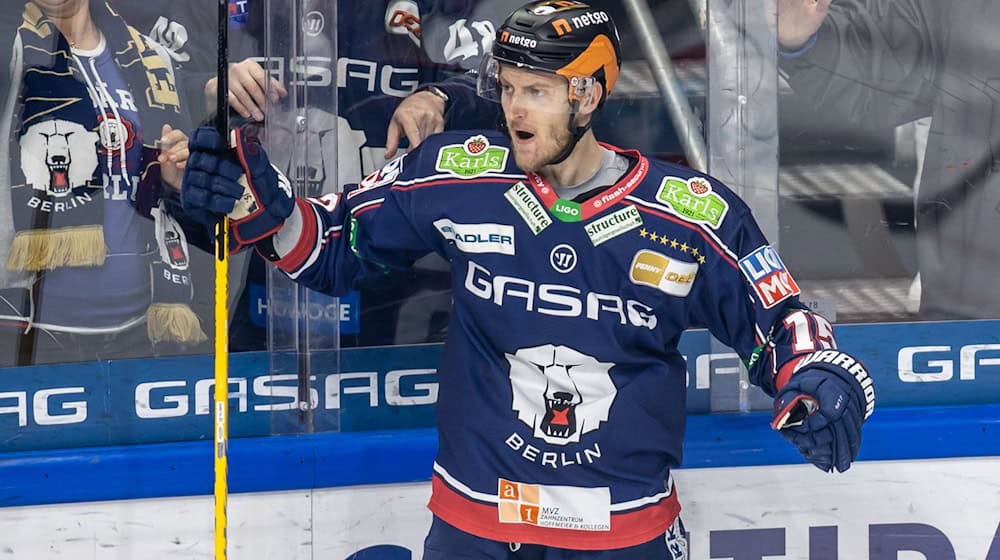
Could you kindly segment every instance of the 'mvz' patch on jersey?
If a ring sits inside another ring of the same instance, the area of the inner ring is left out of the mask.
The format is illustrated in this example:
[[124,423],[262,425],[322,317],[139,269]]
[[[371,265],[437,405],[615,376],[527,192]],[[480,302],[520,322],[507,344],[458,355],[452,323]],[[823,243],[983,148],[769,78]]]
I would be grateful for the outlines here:
[[773,247],[768,244],[757,249],[739,261],[740,268],[750,283],[765,308],[771,308],[787,298],[800,294],[800,290]]

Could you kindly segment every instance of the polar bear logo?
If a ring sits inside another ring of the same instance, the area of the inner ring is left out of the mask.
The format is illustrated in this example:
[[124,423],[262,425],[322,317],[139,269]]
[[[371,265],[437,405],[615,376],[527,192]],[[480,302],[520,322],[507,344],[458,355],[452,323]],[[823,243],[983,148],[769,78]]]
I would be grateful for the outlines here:
[[188,269],[189,261],[186,235],[175,218],[158,206],[149,210],[154,219],[155,235],[161,260],[174,270],[184,271]]
[[617,390],[608,372],[614,364],[600,362],[596,359],[566,346],[543,345],[519,350],[514,354],[505,354],[510,366],[510,379],[513,395],[512,407],[517,413],[519,419],[534,430],[534,436],[551,444],[562,445],[579,442],[581,435],[598,429],[601,423],[607,421],[610,409],[617,395]]
[[96,144],[99,138],[97,134],[86,129],[80,124],[63,120],[48,120],[31,126],[20,139],[21,153],[21,168],[27,183],[37,190],[45,192],[52,197],[61,198],[70,195],[74,188],[86,186],[93,176],[98,164],[96,149]]

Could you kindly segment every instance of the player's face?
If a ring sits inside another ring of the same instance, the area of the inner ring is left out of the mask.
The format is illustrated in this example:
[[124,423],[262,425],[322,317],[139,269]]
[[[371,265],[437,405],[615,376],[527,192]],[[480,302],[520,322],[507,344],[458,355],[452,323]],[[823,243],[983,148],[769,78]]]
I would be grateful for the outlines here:
[[568,126],[570,106],[568,98],[568,83],[562,76],[503,65],[498,77],[501,89],[501,102],[512,141],[515,160],[521,169],[527,171],[537,171],[557,157],[571,140]]

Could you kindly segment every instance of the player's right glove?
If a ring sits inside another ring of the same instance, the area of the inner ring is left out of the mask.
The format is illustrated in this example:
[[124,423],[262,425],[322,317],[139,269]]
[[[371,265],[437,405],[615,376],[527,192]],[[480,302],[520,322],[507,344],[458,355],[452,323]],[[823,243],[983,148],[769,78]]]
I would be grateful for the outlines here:
[[772,427],[793,444],[808,461],[827,473],[835,468],[840,472],[846,471],[857,456],[861,443],[861,427],[874,410],[875,394],[871,379],[862,363],[845,353],[835,350],[824,350],[806,356],[795,366],[796,370],[785,386],[780,389],[775,398]]
[[210,127],[201,127],[194,132],[189,141],[190,154],[185,171],[181,195],[182,206],[189,216],[207,225],[214,224],[223,214],[230,217],[231,251],[236,250],[272,235],[279,230],[294,208],[294,198],[290,184],[286,177],[269,163],[266,153],[255,138],[245,136],[239,128],[231,132],[230,146],[226,146],[217,131]]

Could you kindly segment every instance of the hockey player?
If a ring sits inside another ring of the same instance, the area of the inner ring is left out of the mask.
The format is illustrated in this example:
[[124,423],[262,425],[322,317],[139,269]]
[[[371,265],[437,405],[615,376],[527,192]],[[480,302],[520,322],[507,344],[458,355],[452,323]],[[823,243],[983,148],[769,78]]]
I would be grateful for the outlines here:
[[748,366],[751,380],[775,397],[775,427],[820,469],[846,471],[859,453],[861,427],[875,406],[871,380],[861,362],[836,348],[830,323],[799,304],[796,284],[738,197],[713,178],[596,141],[589,126],[619,77],[620,49],[617,31],[606,13],[578,2],[541,1],[517,9],[503,24],[479,75],[479,92],[502,103],[504,131],[437,134],[347,191],[313,199],[295,198],[255,141],[235,131],[229,149],[213,130],[196,130],[181,199],[187,209],[208,223],[228,213],[236,250],[250,245],[298,282],[326,293],[343,293],[359,278],[404,266],[432,250],[450,260],[455,297],[440,371],[439,452],[433,468],[431,508],[435,518],[425,543],[424,559],[485,558],[684,559],[679,499],[669,471],[680,463],[685,422],[686,365],[676,346],[683,329],[703,326],[736,350]]

